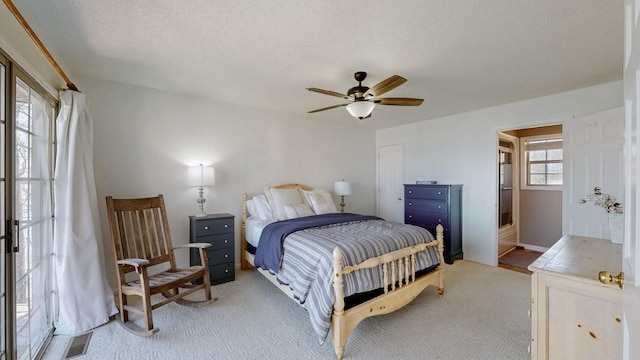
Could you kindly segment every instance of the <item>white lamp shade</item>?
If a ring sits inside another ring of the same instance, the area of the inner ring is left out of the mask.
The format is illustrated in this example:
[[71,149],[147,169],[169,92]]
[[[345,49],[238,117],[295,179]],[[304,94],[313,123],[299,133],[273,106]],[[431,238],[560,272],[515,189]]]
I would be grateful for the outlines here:
[[193,166],[188,168],[188,186],[196,186],[198,187],[215,185],[215,177],[214,168],[209,166],[204,166],[201,165],[197,166]]
[[334,191],[336,195],[342,196],[347,195],[351,195],[352,191],[350,182],[346,181],[342,180],[344,181],[336,181],[334,185]]
[[370,115],[376,105],[372,102],[368,101],[356,101],[347,105],[346,109],[352,116],[361,119],[365,118]]

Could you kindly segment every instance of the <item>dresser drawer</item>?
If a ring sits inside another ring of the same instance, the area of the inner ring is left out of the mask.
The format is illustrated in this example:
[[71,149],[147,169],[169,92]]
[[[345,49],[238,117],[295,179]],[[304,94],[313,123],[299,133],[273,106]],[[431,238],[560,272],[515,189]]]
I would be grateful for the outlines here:
[[207,251],[208,263],[210,266],[222,263],[233,261],[234,251],[234,247],[229,247],[224,249],[212,250]]
[[222,234],[203,236],[199,236],[193,240],[194,242],[201,243],[209,243],[212,245],[206,250],[214,250],[233,247],[234,243],[234,233],[228,233],[226,234]]
[[407,210],[405,213],[405,223],[410,224],[421,226],[426,228],[435,235],[435,228],[438,224],[442,224],[446,231],[449,225],[448,217],[446,213],[439,213],[416,211]]
[[434,199],[447,200],[448,196],[448,190],[447,186],[405,186],[405,198],[406,200],[418,198],[421,199]]
[[219,234],[224,233],[228,233],[233,231],[233,218],[221,218],[219,219],[203,219],[196,221],[192,230],[198,237],[206,235]]
[[406,202],[406,209],[409,210],[413,209],[423,211],[429,212],[446,213],[448,212],[448,204],[446,200],[436,200],[414,199],[409,199],[409,198],[405,200]]
[[233,280],[235,276],[234,262],[229,262],[221,264],[214,265],[210,265],[209,269],[211,282],[214,283],[224,279],[229,279]]

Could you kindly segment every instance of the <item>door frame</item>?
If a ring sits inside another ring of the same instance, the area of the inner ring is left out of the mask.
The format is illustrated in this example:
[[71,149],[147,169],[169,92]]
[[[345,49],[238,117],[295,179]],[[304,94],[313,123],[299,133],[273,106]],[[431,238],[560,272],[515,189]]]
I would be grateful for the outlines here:
[[[495,196],[495,211],[494,224],[491,236],[492,240],[490,244],[492,257],[490,265],[498,267],[498,240],[499,218],[497,215],[499,198],[497,189],[499,180],[498,177],[499,168],[497,159],[499,139],[500,134],[509,131],[540,127],[556,125],[563,125],[571,117],[565,116],[557,118],[552,118],[540,120],[536,120],[524,123],[508,124],[501,125],[493,128],[496,140],[494,143],[493,154],[496,154],[496,161],[493,161],[493,175],[495,176],[491,191],[493,191]],[[517,206],[520,206],[519,201]]]
[[[496,163],[498,168],[498,175],[500,160],[499,158],[500,140],[505,140],[514,143],[512,167],[513,165],[512,175],[513,179],[512,188],[512,204],[513,222],[510,226],[500,227],[500,194],[498,189],[497,192],[497,217],[498,227],[497,231],[498,245],[498,252],[499,250],[499,240],[501,236],[514,232],[516,233],[516,246],[520,243],[519,238],[519,232],[520,200],[519,202],[520,194],[520,141],[518,137],[501,132],[498,132],[497,140],[498,144],[497,159]],[[496,184],[499,188],[500,182],[499,175]]]
[[5,185],[3,196],[5,202],[0,204],[3,208],[4,218],[2,219],[4,226],[5,246],[2,250],[2,255],[5,259],[3,272],[5,287],[4,291],[5,297],[5,307],[1,310],[4,314],[4,324],[0,324],[3,328],[5,349],[0,349],[0,357],[3,353],[7,360],[17,358],[16,320],[15,271],[14,234],[13,218],[14,219],[13,195],[15,184],[14,178],[15,136],[14,108],[15,100],[15,89],[14,64],[8,56],[0,50],[0,61],[5,67],[5,79],[3,93],[6,97],[4,105],[4,114],[3,114],[5,130],[3,142],[4,146],[4,157],[1,164],[0,177]]

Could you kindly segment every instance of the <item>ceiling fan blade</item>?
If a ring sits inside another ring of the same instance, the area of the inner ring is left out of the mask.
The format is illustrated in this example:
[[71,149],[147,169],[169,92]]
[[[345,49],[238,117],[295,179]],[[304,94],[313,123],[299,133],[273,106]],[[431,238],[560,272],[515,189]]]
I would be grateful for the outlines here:
[[365,97],[369,95],[374,96],[379,96],[389,91],[394,89],[407,81],[408,80],[398,75],[394,75],[380,82],[369,89],[364,95]]
[[338,97],[346,99],[349,99],[349,96],[347,95],[332,91],[315,88],[307,88],[307,90],[311,91],[316,92],[327,95]]
[[309,113],[314,113],[331,109],[348,105],[349,104],[341,104],[339,105],[335,105],[327,107],[314,110],[310,111],[307,112]]
[[372,100],[375,104],[384,105],[410,106],[418,106],[423,103],[424,99],[412,98],[377,98]]

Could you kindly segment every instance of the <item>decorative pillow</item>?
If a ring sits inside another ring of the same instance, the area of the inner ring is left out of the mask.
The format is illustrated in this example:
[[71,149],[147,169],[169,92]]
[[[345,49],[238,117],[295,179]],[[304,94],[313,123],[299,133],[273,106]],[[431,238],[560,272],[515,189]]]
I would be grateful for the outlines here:
[[338,211],[333,200],[333,195],[325,189],[316,189],[309,191],[302,191],[305,195],[308,202],[312,208],[315,213],[319,215],[322,214],[333,213],[337,213]]
[[[273,220],[272,212],[269,206],[267,199],[264,195],[257,195],[252,198],[256,213],[253,215],[261,220]],[[252,215],[254,214],[250,211],[249,211]]]
[[288,218],[284,210],[284,205],[295,205],[304,203],[302,197],[297,189],[279,189],[271,187],[267,187],[265,190],[265,194],[270,207],[272,212],[273,218],[280,220],[284,220]]
[[294,205],[284,205],[283,207],[288,219],[292,219],[300,217],[311,216],[315,214],[309,205],[305,204],[298,204]]

